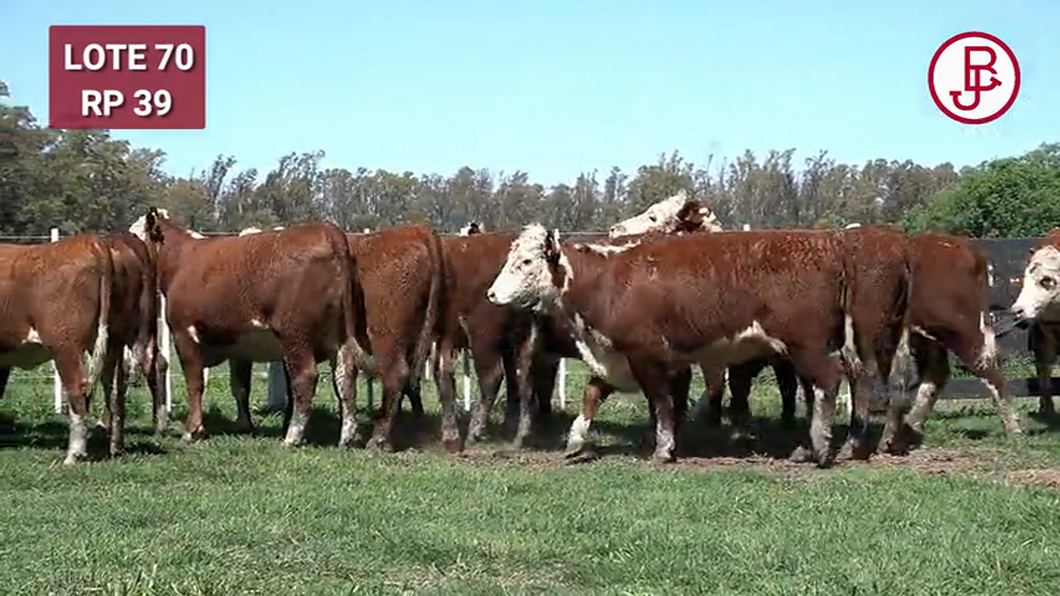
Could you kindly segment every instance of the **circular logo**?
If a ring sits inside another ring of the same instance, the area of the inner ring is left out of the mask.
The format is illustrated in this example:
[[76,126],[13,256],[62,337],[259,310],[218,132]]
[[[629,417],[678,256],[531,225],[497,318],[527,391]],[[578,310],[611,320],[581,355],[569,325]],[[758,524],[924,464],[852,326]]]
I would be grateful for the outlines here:
[[951,37],[939,47],[932,58],[928,71],[928,87],[935,104],[949,118],[964,124],[984,124],[998,119],[1009,110],[1015,101],[1020,88],[1021,76],[1019,64],[1014,53],[1004,42],[991,34],[980,32],[966,32]]

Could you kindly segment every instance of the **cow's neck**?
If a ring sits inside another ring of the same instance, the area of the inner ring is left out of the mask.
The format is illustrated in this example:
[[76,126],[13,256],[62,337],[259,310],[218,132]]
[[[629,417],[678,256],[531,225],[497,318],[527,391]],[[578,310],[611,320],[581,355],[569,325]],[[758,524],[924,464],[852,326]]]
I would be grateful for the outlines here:
[[609,272],[613,265],[607,256],[565,247],[562,254],[567,263],[560,262],[554,269],[554,281],[562,288],[559,301],[561,309],[571,322],[580,327],[584,324],[605,332],[611,325],[611,299],[610,276]]
[[165,293],[168,288],[169,282],[177,268],[181,253],[189,243],[196,241],[195,237],[188,231],[175,226],[167,222],[160,222],[164,239],[162,243],[157,244],[156,263],[159,281],[159,291]]

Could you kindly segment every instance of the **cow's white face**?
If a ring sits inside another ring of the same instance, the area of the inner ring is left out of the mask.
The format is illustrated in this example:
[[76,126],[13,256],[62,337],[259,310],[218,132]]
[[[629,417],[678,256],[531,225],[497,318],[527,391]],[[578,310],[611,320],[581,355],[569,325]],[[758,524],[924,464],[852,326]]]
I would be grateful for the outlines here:
[[[561,295],[571,278],[570,266],[560,247],[557,235],[548,231],[542,225],[534,223],[526,226],[520,235],[513,241],[504,266],[487,291],[487,297],[493,304],[514,306],[536,310],[547,310],[557,305]],[[556,286],[556,278],[553,274],[553,267],[562,267],[562,287]]]
[[1017,321],[1029,321],[1040,318],[1047,313],[1060,310],[1060,260],[1060,250],[1052,246],[1047,246],[1034,252],[1025,270],[1021,292],[1010,309]]
[[608,236],[613,239],[625,236],[655,232],[672,233],[682,229],[694,229],[709,232],[718,232],[723,230],[716,222],[716,215],[707,207],[689,200],[686,191],[682,190],[673,196],[652,205],[639,214],[612,226]]

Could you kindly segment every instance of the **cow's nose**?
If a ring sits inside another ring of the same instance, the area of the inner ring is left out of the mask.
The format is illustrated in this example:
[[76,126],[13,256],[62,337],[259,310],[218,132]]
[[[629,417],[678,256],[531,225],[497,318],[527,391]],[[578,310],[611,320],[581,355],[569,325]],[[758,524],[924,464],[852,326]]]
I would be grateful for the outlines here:
[[490,302],[495,302],[496,294],[494,290],[490,289],[487,292],[487,297]]
[[611,235],[617,234],[620,230],[619,226],[615,225],[610,228],[609,233]]

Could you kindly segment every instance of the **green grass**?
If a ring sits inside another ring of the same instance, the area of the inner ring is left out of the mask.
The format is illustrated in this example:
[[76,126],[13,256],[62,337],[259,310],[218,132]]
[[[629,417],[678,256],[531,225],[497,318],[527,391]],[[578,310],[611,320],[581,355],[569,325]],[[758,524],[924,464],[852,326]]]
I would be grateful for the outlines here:
[[[754,459],[692,458],[670,467],[651,466],[633,454],[648,431],[641,397],[617,397],[605,406],[596,429],[609,454],[590,464],[563,466],[559,452],[513,453],[501,441],[456,459],[429,443],[395,454],[337,450],[332,391],[323,383],[310,433],[321,445],[287,451],[278,444],[279,416],[257,417],[262,436],[215,435],[201,444],[187,445],[174,435],[160,440],[147,435],[149,409],[141,387],[130,396],[129,455],[70,467],[59,466],[66,437],[65,420],[51,413],[49,380],[44,367],[38,373],[15,373],[0,410],[0,497],[5,517],[0,526],[0,592],[14,594],[321,594],[429,593],[666,594],[1048,594],[1060,581],[1060,491],[1019,481],[1018,470],[1060,467],[1060,439],[1032,420],[1027,438],[1014,445],[1005,439],[991,406],[978,402],[944,402],[928,427],[927,449],[906,459],[882,458],[867,464],[844,463],[831,470]],[[210,378],[208,428],[219,429],[234,411],[223,367]],[[780,409],[769,372],[760,377],[753,403],[764,434]],[[567,424],[578,403],[585,371],[575,365],[570,376]],[[184,383],[174,380],[178,422],[183,415]],[[263,400],[264,382],[255,380],[255,401]],[[693,425],[688,432],[699,438],[712,432]]]

